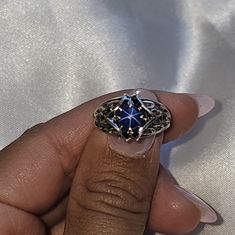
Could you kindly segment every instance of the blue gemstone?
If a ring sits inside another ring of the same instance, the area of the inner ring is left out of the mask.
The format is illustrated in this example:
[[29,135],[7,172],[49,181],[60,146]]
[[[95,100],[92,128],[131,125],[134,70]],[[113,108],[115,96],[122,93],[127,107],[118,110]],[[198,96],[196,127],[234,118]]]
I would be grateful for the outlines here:
[[117,110],[113,112],[109,115],[109,120],[114,124],[121,130],[122,134],[126,139],[132,138],[137,138],[139,135],[139,128],[144,126],[147,122],[144,118],[145,117],[151,117],[151,116],[146,110],[142,108],[142,106],[140,102],[136,97],[137,96],[131,96],[133,97],[126,96],[125,98]]

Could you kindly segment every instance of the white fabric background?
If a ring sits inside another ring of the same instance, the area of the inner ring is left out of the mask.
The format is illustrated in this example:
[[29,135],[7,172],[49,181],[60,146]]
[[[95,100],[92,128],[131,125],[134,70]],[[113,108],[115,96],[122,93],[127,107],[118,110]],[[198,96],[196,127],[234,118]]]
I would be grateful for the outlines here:
[[235,149],[234,145],[235,121],[235,91],[235,0],[203,0],[199,1],[155,0],[41,0],[1,0],[0,5],[0,143],[1,148],[10,143],[26,129],[39,122],[45,121],[92,98],[108,92],[121,89],[142,87],[175,91],[207,94],[217,98],[217,105],[213,112],[200,120],[194,131],[183,139],[164,148],[163,161],[171,170],[182,185],[198,194],[213,206],[222,215],[224,222],[219,226],[207,226],[198,234],[209,235],[235,235],[235,229]]

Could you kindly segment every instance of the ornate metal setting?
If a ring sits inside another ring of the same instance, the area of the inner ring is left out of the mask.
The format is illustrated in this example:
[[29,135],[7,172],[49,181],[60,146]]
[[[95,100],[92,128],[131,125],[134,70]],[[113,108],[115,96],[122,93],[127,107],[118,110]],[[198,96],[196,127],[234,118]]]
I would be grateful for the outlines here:
[[117,97],[109,100],[100,105],[94,112],[95,122],[96,126],[105,132],[112,134],[121,136],[126,142],[132,139],[138,141],[141,137],[155,135],[160,133],[170,127],[170,123],[171,115],[167,108],[162,104],[160,102],[142,98],[137,92],[132,95],[125,94],[121,97]]

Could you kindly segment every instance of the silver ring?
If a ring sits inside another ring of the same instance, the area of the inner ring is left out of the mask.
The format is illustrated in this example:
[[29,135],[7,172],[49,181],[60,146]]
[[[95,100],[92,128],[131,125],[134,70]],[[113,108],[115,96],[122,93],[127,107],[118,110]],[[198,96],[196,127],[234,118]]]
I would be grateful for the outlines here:
[[125,94],[123,96],[114,98],[106,101],[97,108],[94,113],[95,121],[95,125],[103,131],[115,135],[120,136],[126,141],[133,139],[137,141],[142,137],[150,136],[159,134],[165,130],[170,127],[171,114],[167,108],[163,104],[158,101],[154,101],[149,99],[142,98],[137,90],[136,94],[131,95]]

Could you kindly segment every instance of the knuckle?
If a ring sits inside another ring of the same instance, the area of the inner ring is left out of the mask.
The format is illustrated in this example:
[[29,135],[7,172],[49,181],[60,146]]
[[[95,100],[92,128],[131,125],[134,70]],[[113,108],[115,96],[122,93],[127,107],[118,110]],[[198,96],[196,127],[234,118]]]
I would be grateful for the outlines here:
[[124,218],[131,220],[132,218],[135,222],[139,220],[140,224],[145,223],[148,213],[150,204],[151,196],[137,183],[131,179],[124,176],[118,173],[112,172],[104,173],[102,175],[94,176],[88,179],[85,184],[81,187],[82,191],[79,192],[76,200],[80,207],[87,210],[92,210],[93,212],[97,212],[111,215],[112,216]]
[[32,142],[35,142],[36,144],[47,143],[47,144],[53,146],[51,147],[59,148],[59,141],[57,141],[56,134],[55,136],[53,129],[49,126],[51,125],[47,125],[47,123],[39,123],[26,130],[22,135],[23,138],[26,138]]
[[39,123],[28,129],[23,133],[20,139],[21,139],[27,142],[28,144],[28,146],[40,147],[42,148],[47,146],[55,147],[56,145],[52,135],[48,129],[48,128],[46,125],[46,123]]
[[44,149],[48,151],[48,150],[59,155],[60,152],[62,152],[60,147],[59,145],[53,136],[53,131],[52,133],[46,124],[47,123],[40,123],[26,130],[19,139],[20,142],[24,141],[26,143],[25,148],[31,151],[34,151],[39,150],[40,153]]
[[23,136],[35,136],[39,134],[42,130],[45,124],[43,123],[39,123],[31,127],[25,131],[24,132],[22,135]]

